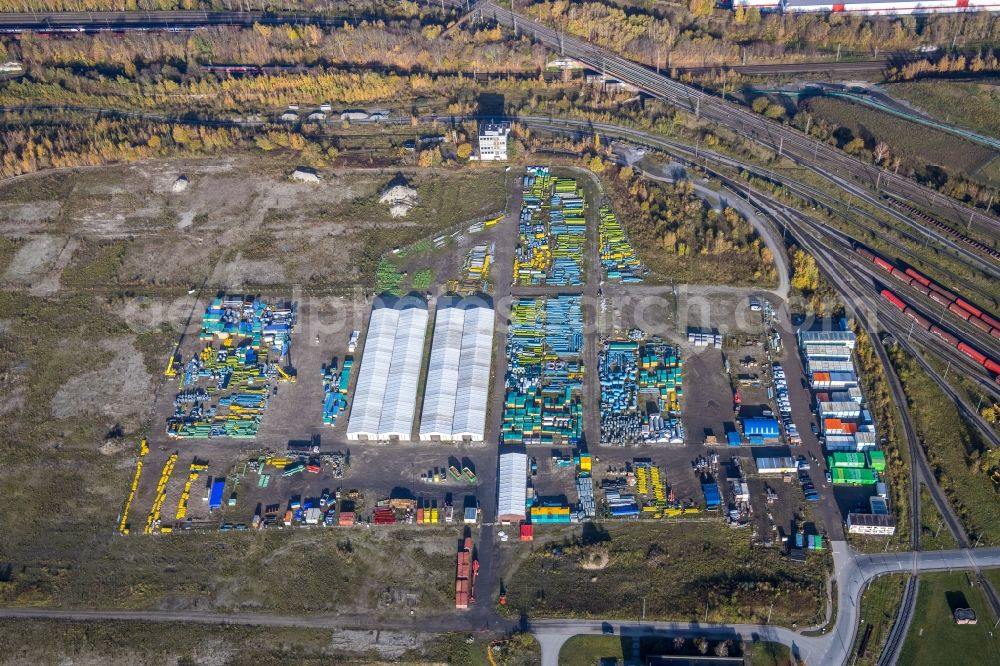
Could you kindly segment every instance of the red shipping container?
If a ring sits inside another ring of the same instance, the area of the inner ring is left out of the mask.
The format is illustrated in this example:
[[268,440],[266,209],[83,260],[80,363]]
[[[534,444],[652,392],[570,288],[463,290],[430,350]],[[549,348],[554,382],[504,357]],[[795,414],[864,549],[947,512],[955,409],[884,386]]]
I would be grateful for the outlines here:
[[522,523],[520,527],[520,536],[522,541],[533,541],[533,525],[526,523]]

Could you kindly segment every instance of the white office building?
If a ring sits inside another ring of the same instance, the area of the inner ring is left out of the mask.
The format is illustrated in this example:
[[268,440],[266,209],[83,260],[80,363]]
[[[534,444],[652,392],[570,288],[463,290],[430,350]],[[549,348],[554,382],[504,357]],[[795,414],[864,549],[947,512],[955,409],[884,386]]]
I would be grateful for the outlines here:
[[483,161],[508,161],[508,136],[511,130],[511,124],[507,122],[485,122],[480,124],[478,137],[479,159]]

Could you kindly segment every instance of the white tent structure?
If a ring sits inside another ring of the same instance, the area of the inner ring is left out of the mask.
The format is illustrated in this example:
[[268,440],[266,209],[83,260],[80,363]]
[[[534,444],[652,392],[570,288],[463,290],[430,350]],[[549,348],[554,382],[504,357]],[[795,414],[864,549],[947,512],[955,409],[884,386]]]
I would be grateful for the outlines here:
[[494,330],[494,310],[480,302],[456,301],[439,307],[436,319],[419,434],[421,440],[455,441],[459,440],[484,441],[485,425]]
[[484,441],[486,416],[494,335],[494,312],[492,308],[476,307],[465,310],[461,357],[452,431],[453,438],[457,440],[466,439],[473,441]]
[[526,518],[527,466],[527,455],[523,453],[501,453],[499,459],[497,521],[501,523],[512,523],[521,521]]
[[459,384],[460,363],[465,313],[457,307],[438,308],[424,394],[424,400],[419,434],[421,440],[450,440],[452,436],[452,428],[455,410],[456,395]]
[[410,299],[393,306],[378,303],[374,306],[369,324],[347,431],[348,440],[397,438],[410,440],[416,404],[416,393],[423,353],[428,317],[426,306],[422,301]]

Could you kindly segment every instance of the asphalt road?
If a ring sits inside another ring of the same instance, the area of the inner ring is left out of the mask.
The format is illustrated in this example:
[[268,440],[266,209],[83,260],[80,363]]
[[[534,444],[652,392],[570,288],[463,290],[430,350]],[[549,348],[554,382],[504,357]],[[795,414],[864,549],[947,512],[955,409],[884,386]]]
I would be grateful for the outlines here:
[[830,544],[833,550],[838,594],[837,619],[830,632],[817,636],[807,636],[788,628],[756,624],[719,625],[713,624],[583,620],[538,620],[529,622],[528,628],[536,636],[542,648],[542,666],[558,666],[558,654],[565,640],[577,634],[604,634],[604,622],[610,624],[617,636],[698,636],[780,642],[791,647],[794,653],[807,664],[819,666],[841,666],[848,663],[858,622],[860,596],[869,582],[878,576],[893,573],[910,573],[1000,567],[1000,548],[971,550],[960,550],[863,556],[852,554],[846,542],[836,540]]
[[[606,620],[537,620],[529,622],[526,628],[534,634],[542,645],[542,666],[556,666],[561,645],[574,634],[603,634],[603,623],[608,622],[619,636],[674,635],[716,637],[783,642],[807,663],[822,666],[841,666],[847,662],[858,620],[858,601],[867,583],[878,576],[893,573],[915,573],[1000,567],[1000,548],[859,556],[851,553],[845,541],[835,541],[830,543],[833,550],[838,593],[837,620],[830,632],[819,636],[807,636],[787,628],[756,624],[718,625],[714,624],[645,622]],[[16,619],[37,619],[79,621],[131,621],[318,628],[336,629],[371,626],[368,618],[317,615],[303,616],[195,611],[0,608],[0,617]],[[435,616],[431,614],[408,621],[380,622],[379,627],[429,632],[442,631],[475,631],[486,629],[472,614]],[[514,622],[502,622],[490,626],[491,630],[507,631],[516,627]]]

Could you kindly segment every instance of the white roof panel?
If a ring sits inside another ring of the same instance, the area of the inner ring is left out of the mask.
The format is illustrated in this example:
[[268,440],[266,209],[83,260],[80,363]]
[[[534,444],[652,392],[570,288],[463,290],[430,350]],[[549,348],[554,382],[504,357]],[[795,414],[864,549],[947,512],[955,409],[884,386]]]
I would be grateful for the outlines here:
[[527,464],[527,455],[523,453],[504,453],[499,456],[498,492],[498,519],[505,521],[523,520],[526,516]]

